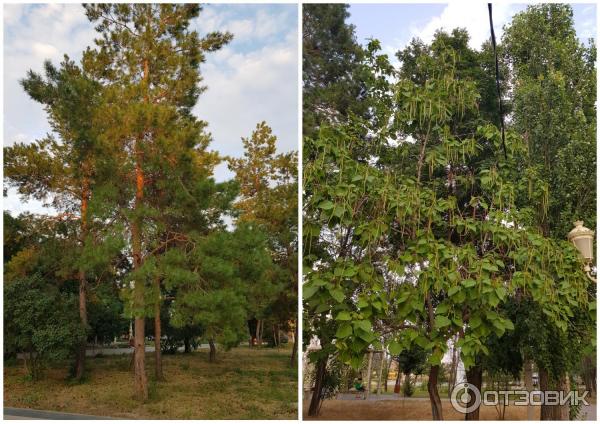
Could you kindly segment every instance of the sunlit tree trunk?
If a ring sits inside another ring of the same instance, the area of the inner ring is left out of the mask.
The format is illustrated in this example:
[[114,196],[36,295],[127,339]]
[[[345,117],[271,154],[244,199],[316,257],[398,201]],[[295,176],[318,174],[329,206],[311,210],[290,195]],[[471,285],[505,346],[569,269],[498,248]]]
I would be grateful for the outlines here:
[[[138,280],[134,282],[135,335],[134,346],[134,394],[136,398],[143,401],[147,400],[148,396],[147,378],[145,370],[145,329],[144,308],[145,304],[144,293],[144,281]],[[134,207],[137,212],[142,207],[145,179],[142,167],[143,159],[143,154],[140,147],[143,135],[136,142],[134,146],[135,163],[136,190]],[[139,216],[134,216],[131,226],[132,250],[134,270],[139,269],[142,265],[142,253],[141,228]],[[144,81],[148,80],[148,60],[144,60]]]

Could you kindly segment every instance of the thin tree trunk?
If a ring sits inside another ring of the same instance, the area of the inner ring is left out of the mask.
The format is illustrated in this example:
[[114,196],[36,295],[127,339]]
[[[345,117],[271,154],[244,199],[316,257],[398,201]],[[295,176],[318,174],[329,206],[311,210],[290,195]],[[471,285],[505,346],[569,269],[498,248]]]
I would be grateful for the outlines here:
[[[526,357],[524,363],[524,378],[525,388],[529,393],[533,392],[534,388],[533,381],[533,362]],[[534,421],[534,406],[528,401],[527,410],[527,421]]]
[[437,382],[439,371],[439,365],[434,365],[436,366],[431,366],[429,375],[428,384],[428,390],[432,411],[432,420],[443,420],[443,416],[441,400],[439,394],[437,387]]
[[381,352],[380,355],[380,359],[378,376],[377,387],[377,392],[376,390],[377,395],[381,395],[381,387],[383,368],[383,364],[385,360],[383,352]]
[[160,279],[156,278],[155,281],[155,288],[157,293],[157,297],[155,301],[154,310],[154,326],[155,360],[155,377],[157,381],[165,381],[162,366],[161,341],[161,325],[160,298],[161,300],[160,291]]
[[[467,382],[471,384],[476,387],[480,394],[481,393],[482,383],[482,370],[481,365],[477,365],[471,367],[466,373]],[[479,413],[480,407],[471,412],[465,414],[465,420],[479,420]],[[467,390],[470,396],[470,399],[466,406],[470,407],[474,404],[475,400],[475,394],[471,390]]]
[[401,381],[401,374],[399,365],[398,364],[397,372],[396,381],[395,379],[394,393],[400,393]]
[[389,373],[390,369],[393,359],[394,358],[390,355],[389,359],[386,364],[386,369],[385,373],[384,386],[385,393],[389,392],[388,391],[388,385]]
[[308,412],[308,416],[314,417],[317,416],[320,408],[321,396],[321,392],[323,387],[323,383],[326,371],[327,362],[328,358],[326,357],[320,359],[317,363],[317,367],[314,387]]
[[370,394],[371,389],[372,371],[372,365],[373,351],[369,351],[368,369],[367,374],[367,385],[365,393],[365,399],[368,399]]
[[458,351],[456,345],[457,340],[455,337],[453,341],[452,355],[452,359],[450,371],[448,396],[451,397],[451,392],[456,384],[457,377],[458,359]]
[[[87,301],[86,296],[87,288],[85,271],[81,267],[78,273],[79,287],[79,312],[80,320],[86,334],[79,347],[77,352],[74,376],[77,381],[83,378],[85,367],[85,358],[87,343],[88,320],[87,315]],[[82,194],[80,212],[81,217],[80,228],[81,248],[83,249],[87,233],[87,215],[89,196],[89,180],[86,176],[83,181]]]
[[[442,405],[437,386],[437,382],[439,371],[439,364],[434,366],[431,366],[428,381],[428,390],[432,411],[432,420],[443,420]],[[434,325],[434,314],[430,292],[427,292],[426,297],[426,303],[428,315],[428,331],[429,335],[433,331]],[[426,137],[424,144],[425,145],[427,139]]]
[[[134,282],[135,336],[134,369],[134,396],[141,401],[146,401],[148,397],[147,377],[145,370],[145,321],[143,312],[145,304],[144,293],[144,281],[138,280]],[[145,179],[142,167],[142,154],[140,144],[141,136],[136,142],[134,147],[136,159],[135,167],[136,181],[136,191],[134,208],[137,212],[142,207]],[[142,248],[140,219],[136,216],[132,220],[131,228],[132,250],[134,270],[138,270],[142,265]],[[146,80],[148,76],[148,62],[144,61],[144,79]]]
[[297,359],[298,339],[298,332],[297,323],[296,323],[294,331],[294,342],[290,359],[290,366],[294,368],[297,364]]
[[216,360],[216,347],[214,343],[214,341],[211,337],[211,339],[209,339],[209,345],[210,349],[209,356],[209,362],[215,362]]
[[191,351],[191,345],[190,338],[186,336],[185,338],[184,336],[184,353],[190,353]]

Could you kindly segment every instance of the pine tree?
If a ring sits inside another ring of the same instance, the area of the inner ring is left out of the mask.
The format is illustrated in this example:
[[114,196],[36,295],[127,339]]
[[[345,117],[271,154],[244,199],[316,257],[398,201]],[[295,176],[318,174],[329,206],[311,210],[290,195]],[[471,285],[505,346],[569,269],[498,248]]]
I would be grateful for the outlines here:
[[133,268],[130,279],[133,290],[131,302],[135,319],[134,392],[138,399],[146,401],[148,394],[144,352],[144,320],[146,316],[159,311],[149,312],[147,306],[155,303],[155,299],[149,300],[146,288],[152,273],[152,261],[144,268],[146,255],[153,250],[151,233],[156,218],[163,212],[156,209],[148,199],[150,193],[161,191],[166,175],[177,174],[179,164],[192,160],[194,148],[206,140],[203,130],[206,124],[196,119],[190,112],[202,91],[199,66],[205,59],[205,54],[219,49],[231,39],[231,35],[214,32],[203,38],[189,28],[190,21],[198,16],[201,10],[200,5],[178,4],[98,4],[84,6],[89,20],[97,24],[96,29],[101,34],[95,50],[89,49],[84,54],[84,64],[105,87],[106,99],[102,115],[107,125],[103,140],[113,153],[121,171],[113,176],[122,196],[119,205],[129,226],[131,255]]
[[[229,168],[236,173],[236,180],[240,186],[240,196],[234,207],[240,212],[236,223],[251,222],[259,225],[268,233],[270,249],[274,263],[279,267],[278,279],[285,288],[281,291],[276,300],[269,308],[275,319],[285,322],[295,320],[297,307],[297,207],[297,152],[277,153],[277,138],[265,121],[257,125],[250,138],[243,138],[244,154],[243,158],[229,158]],[[293,366],[295,359],[296,346],[294,346],[291,361]],[[262,326],[261,321],[256,324]]]
[[[80,247],[77,254],[81,256],[90,228],[89,204],[94,186],[98,181],[97,164],[97,132],[93,124],[95,112],[101,91],[100,86],[81,70],[75,63],[66,56],[60,68],[56,68],[48,61],[44,63],[45,77],[32,71],[21,82],[24,89],[33,99],[44,105],[52,128],[55,134],[59,136],[58,140],[52,135],[30,144],[19,143],[4,149],[5,160],[4,167],[5,177],[10,184],[18,188],[18,192],[25,197],[31,197],[45,201],[58,210],[61,216],[79,219],[79,232],[77,236]],[[80,263],[77,272],[79,283],[79,316],[84,329],[88,329],[87,306],[87,282],[85,266]],[[83,378],[84,370],[86,340],[84,340],[77,353],[74,375],[77,380]]]

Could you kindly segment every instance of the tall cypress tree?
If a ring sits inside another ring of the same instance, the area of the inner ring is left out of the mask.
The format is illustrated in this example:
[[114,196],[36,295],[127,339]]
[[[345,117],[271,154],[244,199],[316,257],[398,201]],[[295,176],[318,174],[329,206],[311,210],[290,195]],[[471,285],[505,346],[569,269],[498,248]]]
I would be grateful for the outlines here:
[[119,204],[129,228],[129,239],[133,269],[130,278],[132,288],[131,311],[135,318],[134,391],[137,399],[146,400],[148,395],[144,353],[144,319],[148,314],[147,305],[155,303],[148,299],[146,287],[150,276],[150,264],[144,268],[146,256],[151,252],[153,239],[149,237],[156,222],[154,218],[162,214],[148,200],[148,193],[161,190],[166,175],[190,159],[191,151],[206,138],[203,132],[206,124],[196,119],[190,112],[202,91],[199,67],[208,52],[217,50],[231,39],[231,35],[214,32],[203,38],[189,28],[190,21],[199,15],[201,8],[198,4],[93,4],[85,6],[87,17],[97,24],[96,29],[101,34],[95,50],[89,49],[84,53],[84,64],[105,85],[106,101],[102,116],[107,126],[102,138],[119,163],[120,173],[114,176],[121,195]]

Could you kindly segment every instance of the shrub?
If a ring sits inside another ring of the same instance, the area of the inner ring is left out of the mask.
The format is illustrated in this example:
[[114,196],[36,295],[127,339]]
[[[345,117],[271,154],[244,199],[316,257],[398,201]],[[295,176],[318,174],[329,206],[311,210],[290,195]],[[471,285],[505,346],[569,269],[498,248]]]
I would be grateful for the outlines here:
[[74,295],[60,292],[57,287],[45,281],[38,273],[32,276],[20,278],[6,283],[4,289],[4,338],[5,352],[11,352],[22,353],[29,376],[34,380],[39,378],[44,365],[48,361],[63,360],[73,356],[77,348],[85,339],[86,335],[78,317],[77,300]]

